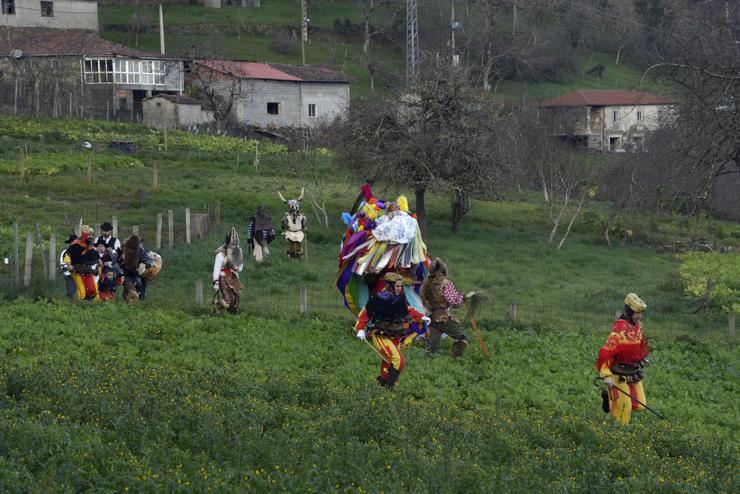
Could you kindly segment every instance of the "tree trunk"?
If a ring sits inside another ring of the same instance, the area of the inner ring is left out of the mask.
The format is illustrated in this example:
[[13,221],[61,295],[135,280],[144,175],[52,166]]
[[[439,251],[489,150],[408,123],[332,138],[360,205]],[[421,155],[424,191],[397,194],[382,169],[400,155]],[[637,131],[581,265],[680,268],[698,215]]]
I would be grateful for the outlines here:
[[452,205],[451,227],[453,234],[458,232],[460,223],[463,217],[470,209],[470,197],[468,193],[464,191],[455,191],[454,197]]
[[569,203],[569,196],[567,193],[564,198],[563,204],[557,215],[553,220],[553,227],[550,234],[548,239],[548,243],[552,243],[557,232],[559,224],[566,209]]
[[570,232],[576,218],[579,214],[586,196],[585,190],[580,199],[576,210],[571,218],[565,233],[561,239],[557,248],[559,251],[564,244]]
[[426,209],[425,204],[425,196],[426,188],[418,185],[415,189],[416,215],[418,223],[422,233],[426,233],[427,229]]

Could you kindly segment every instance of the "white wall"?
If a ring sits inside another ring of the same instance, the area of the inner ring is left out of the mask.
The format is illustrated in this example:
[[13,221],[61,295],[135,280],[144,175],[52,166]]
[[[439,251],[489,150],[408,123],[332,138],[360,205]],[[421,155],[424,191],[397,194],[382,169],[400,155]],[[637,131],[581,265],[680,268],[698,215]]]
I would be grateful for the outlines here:
[[54,13],[53,17],[41,17],[40,0],[15,0],[15,15],[0,15],[0,25],[15,27],[34,27],[68,29],[81,29],[98,31],[98,10],[97,1],[79,0],[52,0]]
[[[665,105],[636,105],[634,106],[608,106],[604,108],[605,114],[605,130],[608,132],[619,132],[638,131],[641,129],[649,131],[656,130],[659,126],[661,109],[665,109]],[[619,117],[617,121],[614,120],[614,111],[619,112]],[[641,119],[637,120],[639,112]],[[639,126],[636,129],[632,126]]]
[[[346,83],[301,83],[302,101],[302,107],[301,111],[302,119],[302,126],[311,127],[319,125],[321,123],[329,123],[341,116],[349,109],[350,95],[350,85]],[[308,109],[310,104],[316,104],[316,117],[309,117]]]

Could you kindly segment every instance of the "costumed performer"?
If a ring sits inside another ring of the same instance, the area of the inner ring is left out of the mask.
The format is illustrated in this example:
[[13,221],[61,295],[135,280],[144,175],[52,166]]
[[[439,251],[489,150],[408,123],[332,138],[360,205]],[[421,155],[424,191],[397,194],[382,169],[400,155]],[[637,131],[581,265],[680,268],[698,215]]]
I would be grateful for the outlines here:
[[443,259],[437,258],[432,263],[428,277],[423,283],[421,289],[421,297],[424,304],[430,312],[431,323],[429,329],[430,346],[427,350],[427,355],[432,355],[438,352],[443,333],[447,335],[454,340],[451,351],[452,357],[457,358],[461,356],[468,344],[467,337],[456,320],[450,315],[450,308],[459,308],[464,304],[465,296],[457,291],[454,284],[447,279],[448,271]]
[[400,349],[401,339],[407,335],[406,322],[412,318],[418,322],[430,322],[424,314],[409,306],[404,295],[403,284],[403,278],[400,274],[389,272],[383,276],[384,289],[370,299],[359,315],[355,327],[357,337],[361,340],[369,339],[369,342],[382,359],[380,374],[377,379],[379,385],[392,389],[397,382],[400,374],[405,367],[405,359]]
[[269,245],[274,239],[276,235],[274,228],[264,206],[258,206],[256,213],[250,218],[248,226],[248,243],[252,248],[252,252],[256,263],[261,263],[269,257]]
[[119,258],[120,257],[121,251],[121,244],[118,238],[112,236],[113,231],[113,227],[110,222],[104,222],[100,227],[101,234],[95,240],[94,244],[97,245],[102,244],[104,247],[103,251],[106,251],[111,248]]
[[67,254],[72,272],[71,276],[74,281],[78,298],[82,300],[94,300],[98,298],[97,283],[94,276],[98,274],[98,269],[100,262],[99,254],[93,245],[93,238],[92,240],[93,229],[87,225],[83,225],[79,237],[73,241],[67,249]]
[[62,272],[64,278],[66,295],[69,300],[73,300],[77,293],[77,288],[73,277],[72,276],[72,267],[71,260],[68,254],[68,247],[77,239],[77,235],[73,234],[68,239],[63,242],[69,245],[60,253],[59,264],[60,271]]
[[240,297],[243,286],[238,277],[243,268],[243,254],[239,244],[239,238],[236,230],[233,226],[224,243],[216,251],[212,278],[213,280],[214,294],[213,305],[216,312],[226,310],[234,315],[240,312]]
[[[370,298],[384,288],[383,274],[391,272],[402,274],[405,282],[403,290],[407,302],[419,312],[426,311],[418,294],[422,282],[426,277],[430,263],[416,218],[410,212],[407,198],[402,195],[394,202],[387,204],[374,196],[370,184],[364,184],[351,212],[342,213],[342,218],[347,227],[343,237],[338,258],[337,287],[344,298],[345,306],[357,317]],[[405,343],[410,342],[413,337],[426,331],[424,327],[411,322],[412,332]]]
[[139,299],[145,298],[148,281],[143,275],[153,264],[153,260],[140,237],[135,234],[124,240],[120,265],[124,276],[124,287],[123,296],[129,302],[133,302]]
[[286,200],[279,191],[277,192],[281,200],[287,204],[289,209],[284,215],[282,221],[282,230],[287,242],[287,255],[291,258],[302,259],[304,255],[304,251],[302,243],[306,237],[307,227],[307,218],[300,210],[300,203],[304,196],[305,188],[302,188],[300,196],[296,199]]
[[625,297],[623,312],[613,325],[612,330],[606,342],[599,351],[597,365],[597,369],[601,378],[608,386],[603,395],[605,411],[609,411],[619,424],[625,425],[629,423],[632,411],[643,411],[646,400],[642,381],[643,377],[642,369],[646,364],[646,358],[650,352],[647,340],[643,333],[641,315],[647,308],[647,304],[634,293],[630,293]]

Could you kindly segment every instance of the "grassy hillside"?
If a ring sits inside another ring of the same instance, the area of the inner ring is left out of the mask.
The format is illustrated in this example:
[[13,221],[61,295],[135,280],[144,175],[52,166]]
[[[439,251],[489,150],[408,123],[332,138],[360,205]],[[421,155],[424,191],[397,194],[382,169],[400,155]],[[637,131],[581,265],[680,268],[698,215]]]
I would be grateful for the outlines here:
[[[248,60],[288,63],[301,63],[299,3],[294,0],[266,0],[259,9],[229,7],[214,9],[193,5],[164,6],[167,53],[172,54],[196,54]],[[362,20],[359,4],[350,0],[318,0],[310,3],[311,42],[306,45],[307,62],[327,64],[346,73],[354,79],[351,88],[353,98],[371,95],[369,74],[360,60],[362,39],[361,28]],[[508,99],[544,99],[577,89],[638,89],[663,93],[666,89],[665,85],[650,78],[642,79],[642,70],[632,66],[625,60],[616,66],[614,55],[582,49],[577,53],[579,68],[556,80],[537,83],[510,81],[502,81],[495,91]],[[128,29],[135,11],[139,12],[148,28],[139,36],[137,49],[159,52],[158,15],[155,6],[100,6],[101,34],[107,39],[131,46],[135,45],[135,34]],[[374,42],[373,48],[377,60],[376,89],[383,93],[387,84],[398,85],[405,75],[404,46]],[[586,75],[586,71],[598,63],[605,67],[603,80]],[[351,27],[338,33],[334,27],[337,21],[345,26],[348,21]],[[382,8],[376,12],[376,18],[383,18]]]
[[[12,253],[12,223],[20,223],[20,230],[65,238],[78,218],[95,225],[117,215],[123,237],[137,224],[148,245],[153,247],[156,213],[175,211],[176,248],[163,248],[164,268],[141,304],[70,304],[64,301],[62,281],[44,282],[38,247],[32,289],[15,292],[10,287],[12,266],[0,265],[0,474],[0,491],[159,492],[163,491],[418,492],[588,492],[596,487],[607,492],[731,492],[738,491],[736,430],[740,422],[733,398],[737,393],[738,342],[726,339],[727,316],[716,307],[694,316],[696,298],[685,298],[675,256],[655,253],[643,243],[648,235],[671,239],[701,235],[739,246],[739,224],[674,216],[632,216],[623,220],[635,235],[609,251],[600,239],[600,219],[608,204],[592,202],[561,252],[546,243],[550,222],[538,195],[513,193],[499,201],[475,201],[457,236],[449,234],[447,196],[429,195],[430,226],[425,238],[431,255],[444,257],[460,290],[485,289],[491,299],[478,321],[492,357],[486,361],[474,340],[463,360],[426,359],[420,346],[407,349],[408,366],[395,393],[389,394],[374,384],[378,357],[351,335],[352,320],[334,286],[338,242],[343,228],[337,217],[354,202],[358,185],[324,153],[294,154],[262,142],[260,164],[253,166],[253,142],[169,134],[165,150],[163,134],[137,126],[89,122],[1,119],[0,131],[0,257]],[[194,280],[210,278],[214,253],[228,227],[235,224],[245,239],[246,221],[258,204],[266,204],[276,224],[283,209],[274,189],[292,195],[317,176],[323,179],[331,226],[318,227],[308,201],[303,206],[311,220],[308,261],[290,262],[282,256],[282,239],[274,241],[272,264],[258,267],[247,261],[242,315],[216,318],[194,302]],[[667,416],[664,422],[649,414],[639,414],[628,428],[618,428],[600,410],[598,390],[593,384],[595,356],[627,291],[637,291],[650,305],[644,321],[654,351],[645,383],[649,404]],[[189,246],[184,244],[184,208],[210,212],[218,199],[222,215],[222,230]],[[78,144],[84,139],[95,144],[93,184],[84,186],[86,153]],[[137,152],[129,157],[106,149],[111,136],[136,142]],[[31,173],[21,180],[13,166],[20,144],[28,147]],[[309,288],[309,314],[298,315],[299,287]],[[379,185],[376,194],[391,198],[401,191]],[[160,188],[151,192],[152,166],[156,161]],[[506,319],[510,303],[519,304],[517,321]]]

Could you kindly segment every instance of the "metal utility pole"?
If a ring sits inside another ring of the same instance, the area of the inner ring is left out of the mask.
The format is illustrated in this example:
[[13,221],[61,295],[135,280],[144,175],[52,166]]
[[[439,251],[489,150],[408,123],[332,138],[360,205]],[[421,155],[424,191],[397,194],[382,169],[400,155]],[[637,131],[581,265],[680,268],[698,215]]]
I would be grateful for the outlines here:
[[160,1],[159,6],[159,21],[160,43],[160,51],[163,56],[165,53],[164,29],[163,22],[163,13],[162,4]]
[[309,22],[307,11],[307,0],[301,0],[301,40],[302,60],[302,64],[306,66],[306,60],[305,45],[308,41],[308,20]]
[[450,0],[451,9],[450,32],[451,58],[452,65],[457,65],[457,61],[455,39],[455,32],[459,25],[455,18],[455,10],[454,6],[455,4],[455,0]]
[[417,80],[419,75],[419,43],[418,30],[417,7],[417,0],[406,0],[407,41],[406,52],[406,66],[407,78],[409,82]]

